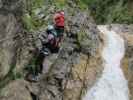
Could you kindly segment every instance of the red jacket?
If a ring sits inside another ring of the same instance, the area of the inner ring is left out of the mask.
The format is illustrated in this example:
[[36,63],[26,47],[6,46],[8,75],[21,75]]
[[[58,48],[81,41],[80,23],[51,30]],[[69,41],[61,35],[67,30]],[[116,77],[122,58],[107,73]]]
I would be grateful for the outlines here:
[[64,27],[64,13],[56,13],[54,16],[54,20],[55,26],[60,27]]

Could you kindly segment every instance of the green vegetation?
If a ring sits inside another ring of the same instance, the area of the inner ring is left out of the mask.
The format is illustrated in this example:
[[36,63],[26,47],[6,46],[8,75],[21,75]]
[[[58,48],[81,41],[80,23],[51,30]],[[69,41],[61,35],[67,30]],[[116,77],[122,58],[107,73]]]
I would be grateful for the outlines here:
[[0,92],[1,94],[1,90],[9,83],[14,80],[18,79],[23,78],[23,75],[22,74],[18,72],[16,74],[15,68],[17,67],[15,65],[11,65],[10,69],[7,75],[4,77],[0,79]]
[[51,7],[55,6],[57,10],[58,9],[63,10],[65,5],[66,0],[25,0],[24,3],[25,5],[24,14],[22,18],[22,20],[24,24],[24,26],[27,30],[32,32],[33,31],[37,30],[42,27],[48,24],[49,21],[44,20],[45,17],[50,15],[49,9],[51,9]]
[[87,8],[87,4],[81,0],[77,0],[77,6],[82,10],[88,9]]
[[85,39],[86,37],[86,33],[82,32],[79,32],[78,35],[78,39],[79,43]]
[[[133,23],[133,10],[132,12],[133,7],[132,6],[133,2],[130,0],[103,0],[74,0],[77,6],[78,7],[82,10],[89,8],[91,12],[91,14],[94,18],[96,20],[97,24],[114,23],[119,23],[128,24]],[[29,31],[32,31],[37,30],[43,26],[48,24],[48,21],[44,20],[44,17],[47,15],[49,15],[49,13],[46,9],[47,6],[47,9],[50,9],[51,5],[55,6],[57,10],[58,9],[63,10],[65,5],[66,5],[66,0],[25,0],[25,10],[24,14],[22,18],[24,23],[25,28]]]
[[81,47],[82,43],[85,39],[87,35],[85,32],[80,31],[77,35],[77,44],[79,48]]
[[30,73],[35,74],[36,70],[36,66],[37,68],[36,63],[37,57],[36,56],[34,57],[30,60],[28,65],[26,67],[25,65],[25,70]]
[[45,12],[42,12],[44,5],[44,0],[25,0],[25,4],[24,2],[25,5],[24,14],[22,18],[24,25],[24,26],[28,31],[32,31],[36,30],[42,26],[44,24],[45,24],[43,20],[41,20],[43,19],[39,17],[42,15],[38,16],[36,16],[40,14],[39,13],[43,14]]
[[63,10],[66,3],[66,0],[53,0],[53,4],[55,4],[55,5],[58,9],[62,9]]
[[129,0],[103,0],[105,1],[101,0],[79,0],[77,1],[81,1],[85,3],[91,11],[91,13],[94,17],[96,21],[98,24],[107,23],[121,23],[128,24],[133,23],[133,13],[131,7],[133,3],[133,1]]

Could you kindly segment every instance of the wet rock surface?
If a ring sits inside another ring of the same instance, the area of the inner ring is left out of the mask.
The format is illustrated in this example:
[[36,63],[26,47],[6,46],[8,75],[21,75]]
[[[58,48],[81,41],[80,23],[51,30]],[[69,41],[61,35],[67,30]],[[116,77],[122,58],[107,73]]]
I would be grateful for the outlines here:
[[125,56],[122,61],[122,65],[123,65],[122,67],[125,75],[128,81],[130,93],[130,100],[133,100],[133,90],[132,85],[133,87],[133,80],[132,82],[133,78],[131,77],[133,77],[133,73],[132,69],[133,65],[133,61],[132,58],[133,60],[133,55],[132,55],[133,53],[132,53],[133,51],[133,25],[123,25],[117,24],[113,24],[111,25],[113,30],[114,30],[124,38],[125,42],[125,46],[126,50],[125,52]]

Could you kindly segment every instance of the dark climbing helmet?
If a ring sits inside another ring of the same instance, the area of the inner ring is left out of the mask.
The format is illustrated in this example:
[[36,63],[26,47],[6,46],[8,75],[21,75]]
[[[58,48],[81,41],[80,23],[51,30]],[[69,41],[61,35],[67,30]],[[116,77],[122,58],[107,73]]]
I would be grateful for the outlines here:
[[55,12],[54,18],[54,22],[55,26],[60,27],[64,27],[64,11],[60,11],[56,13]]

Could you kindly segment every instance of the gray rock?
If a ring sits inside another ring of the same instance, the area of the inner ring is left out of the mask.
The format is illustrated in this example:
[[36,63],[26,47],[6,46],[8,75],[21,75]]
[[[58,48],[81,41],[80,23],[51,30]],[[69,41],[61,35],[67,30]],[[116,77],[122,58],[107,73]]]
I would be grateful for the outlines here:
[[17,23],[14,15],[10,14],[4,15],[0,14],[0,35],[1,33],[0,38],[0,78],[5,76],[9,71],[11,67],[15,63],[16,57],[14,56],[18,56],[16,54],[16,44],[14,40],[14,37],[16,37],[16,33],[18,30],[17,25],[16,27]]
[[12,82],[4,88],[1,93],[2,96],[0,96],[0,100],[32,100],[32,98],[29,91],[27,91],[26,86],[28,83],[23,80],[17,80]]
[[[58,54],[56,55],[49,55],[44,62],[43,74],[42,74],[40,79],[38,83],[34,83],[26,84],[27,90],[23,90],[28,96],[29,98],[29,92],[31,93],[40,100],[77,100],[81,98],[82,92],[84,89],[84,84],[86,88],[88,83],[90,87],[96,80],[98,71],[97,70],[99,66],[101,70],[103,68],[100,66],[101,62],[100,54],[97,54],[97,52],[101,46],[100,35],[93,21],[88,12],[88,10],[84,11],[80,10],[73,1],[69,1],[67,5],[69,6],[65,8],[66,26],[68,26],[69,31],[67,29],[68,36],[66,35],[65,34],[64,39],[60,50]],[[4,63],[1,68],[2,71],[6,62],[8,66],[7,65],[6,75],[10,68],[11,68],[9,62],[13,60],[15,60],[14,64],[15,66],[16,71],[21,72],[23,72],[23,68],[32,57],[34,57],[32,52],[31,54],[30,51],[34,51],[35,47],[40,48],[41,48],[41,44],[37,37],[38,35],[44,33],[45,35],[45,29],[40,30],[40,31],[32,33],[25,33],[27,34],[22,33],[20,37],[24,37],[24,41],[19,38],[14,40],[14,37],[11,41],[5,42],[1,45],[0,44],[0,48],[10,55],[5,55],[0,58],[0,63]],[[10,22],[3,25],[1,25],[2,30],[1,34],[5,32],[3,31],[7,26],[7,33],[0,36],[0,38],[2,38],[10,35],[6,35],[9,34],[13,35],[17,34],[16,27],[14,27],[14,21],[12,25],[9,24],[13,21],[9,20]],[[47,0],[46,2],[47,6],[43,9],[46,9],[45,16],[46,17],[42,19],[48,22],[51,18],[52,13],[54,13],[56,9],[55,5],[50,5]],[[7,47],[5,46],[9,43],[14,43],[17,49],[14,50],[13,46]],[[38,9],[40,10],[36,12],[37,16],[41,17],[42,18],[42,16],[40,16],[41,9]],[[16,57],[18,57],[16,59],[12,58],[12,54]],[[3,47],[3,45],[6,47],[6,51]],[[11,97],[15,100],[16,100],[16,97]],[[17,19],[16,18],[16,23],[18,26]],[[0,21],[0,23],[5,23],[5,21],[3,22]],[[20,92],[17,92],[19,97]],[[12,11],[12,16],[14,16],[14,14]],[[7,58],[9,58],[9,60],[7,63]],[[19,98],[18,100],[24,100],[20,98]],[[3,15],[2,17],[8,17]],[[11,27],[8,27],[8,23]],[[2,56],[3,54],[4,53],[0,53]],[[10,50],[9,48],[11,48],[11,52]],[[4,57],[4,61],[2,61],[3,59]],[[24,94],[25,98],[26,98],[25,94]],[[14,93],[10,94],[13,95]]]

